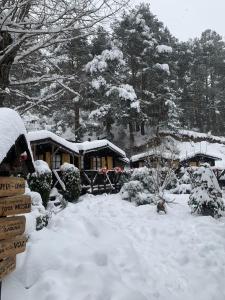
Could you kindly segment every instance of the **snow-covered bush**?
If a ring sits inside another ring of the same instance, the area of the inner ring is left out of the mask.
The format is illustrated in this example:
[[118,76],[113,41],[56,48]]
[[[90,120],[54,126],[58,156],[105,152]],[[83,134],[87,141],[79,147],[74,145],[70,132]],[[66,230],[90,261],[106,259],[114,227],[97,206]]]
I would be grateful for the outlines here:
[[178,175],[180,179],[177,182],[177,183],[176,187],[169,191],[175,194],[190,194],[192,189],[191,181],[192,183],[191,176],[192,176],[191,173],[194,173],[190,170],[189,169],[191,168],[184,169],[186,168],[182,168],[179,174]]
[[132,170],[130,169],[125,169],[121,174],[121,175],[119,179],[119,183],[118,181],[119,186],[123,186],[123,185],[131,180]]
[[176,188],[179,182],[176,175],[172,169],[165,167],[159,169],[144,167],[135,169],[131,175],[129,182],[124,184],[121,190],[122,199],[127,200],[134,202],[134,201],[139,205],[144,204],[157,203],[159,199],[165,198],[164,191],[170,189]]
[[138,168],[134,170],[131,176],[131,180],[133,180],[140,181],[145,189],[150,193],[155,193],[155,185],[153,177],[153,174],[154,170],[146,167],[141,167],[143,168]]
[[[31,197],[32,209],[31,213],[26,217],[27,220],[31,227],[34,227],[33,230],[40,230],[48,224],[49,217],[48,213],[42,203],[42,199],[40,194],[38,192],[34,192],[32,191],[28,188],[26,188],[26,192],[25,193]],[[29,218],[33,220],[32,221],[33,224],[31,226],[31,220],[28,220]]]
[[192,180],[191,181],[191,176],[190,171],[186,170],[185,170],[184,174],[181,176],[180,181],[181,184],[191,184]]
[[49,201],[47,209],[50,211],[52,211],[57,212],[59,207],[61,209],[66,207],[68,204],[68,202],[58,190],[56,187],[53,187],[50,193],[50,201]]
[[155,191],[153,178],[152,175],[153,170],[146,167],[142,167],[144,168],[140,168],[133,170],[133,172],[130,176],[130,181],[124,184],[121,189],[121,196],[123,200],[128,200],[126,201],[134,202],[138,205],[149,204],[153,202],[154,202],[153,195]]
[[39,160],[38,160],[34,162],[35,168],[36,171],[33,173],[28,175],[28,184],[31,191],[38,192],[41,196],[44,207],[46,208],[49,200],[50,190],[51,192],[52,177],[52,173],[48,165],[45,161]]
[[147,190],[145,190],[143,185],[140,181],[136,180],[133,180],[129,182],[124,184],[121,190],[121,196],[123,200],[129,201],[137,204],[138,205],[148,204],[151,202],[151,198],[150,195]]
[[192,185],[190,184],[186,184],[182,183],[178,185],[177,186],[176,188],[171,190],[170,192],[174,194],[190,194],[192,189]]
[[43,215],[41,215],[36,218],[36,230],[38,231],[42,229],[48,225],[49,219],[49,215],[47,214]]
[[60,168],[62,175],[62,179],[65,185],[66,189],[65,193],[64,191],[64,196],[67,201],[72,201],[70,202],[77,201],[80,195],[81,190],[80,173],[79,169],[74,166],[73,164],[65,163]]
[[217,180],[213,171],[208,164],[205,164],[196,170],[195,170],[192,176],[192,180],[193,184],[192,185],[193,189],[189,198],[189,202],[188,203],[191,208],[192,213],[195,213],[201,215],[209,215],[213,217],[220,217],[225,209],[224,203],[222,197],[222,193]]
[[[170,170],[167,168],[163,168],[162,171],[162,185],[165,179],[166,179],[165,189],[170,190],[177,188],[179,185],[179,181],[174,171],[175,170]],[[168,177],[166,180],[167,175]]]

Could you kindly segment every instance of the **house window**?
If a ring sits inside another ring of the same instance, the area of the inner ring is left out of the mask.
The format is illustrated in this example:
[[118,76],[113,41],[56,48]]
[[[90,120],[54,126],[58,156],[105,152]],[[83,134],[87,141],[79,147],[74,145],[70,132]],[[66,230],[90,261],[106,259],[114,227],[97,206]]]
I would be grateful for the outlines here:
[[53,169],[59,169],[61,165],[61,155],[59,154],[54,154],[53,157],[52,165]]
[[97,157],[97,169],[100,169],[102,167],[101,162],[101,158],[99,157]]

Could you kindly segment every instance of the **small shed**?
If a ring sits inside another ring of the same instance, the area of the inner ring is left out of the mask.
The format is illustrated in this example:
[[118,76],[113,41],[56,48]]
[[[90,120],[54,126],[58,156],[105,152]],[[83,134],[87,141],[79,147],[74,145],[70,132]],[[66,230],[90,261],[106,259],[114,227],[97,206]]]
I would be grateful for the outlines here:
[[187,167],[192,167],[190,166],[198,167],[202,164],[204,163],[208,163],[211,166],[215,166],[215,162],[219,160],[223,160],[221,158],[204,153],[199,152],[199,153],[190,154],[185,157],[182,158],[181,156],[180,161],[180,166]]
[[181,155],[168,156],[166,153],[160,154],[154,154],[150,152],[144,152],[146,153],[142,153],[132,156],[130,160],[131,162],[131,167],[133,168],[137,168],[142,167],[148,165],[150,165],[155,168],[158,163],[171,165],[175,168],[178,169],[181,167],[193,167],[191,166],[199,167],[202,163],[207,163],[211,166],[215,166],[215,162],[219,160],[221,160],[221,158],[204,153],[199,152],[199,153],[186,154],[186,155],[182,157]]
[[154,168],[158,166],[159,165],[168,165],[173,167],[174,168],[178,168],[179,166],[179,159],[177,155],[173,155],[170,153],[161,153],[153,151],[150,151],[141,153],[135,155],[130,158],[131,166],[133,168],[138,168],[146,166],[152,167]]
[[23,122],[18,113],[11,109],[5,108],[0,108],[0,176],[6,176],[20,174],[25,177],[29,173],[35,172],[34,169],[32,153],[29,142],[27,138],[27,133]]
[[70,142],[63,138],[58,136],[55,134],[47,130],[41,130],[28,133],[28,138],[31,144],[31,148],[34,156],[34,160],[43,160],[47,162],[51,170],[59,170],[61,165],[66,162],[73,164],[79,168],[79,150],[75,143]]

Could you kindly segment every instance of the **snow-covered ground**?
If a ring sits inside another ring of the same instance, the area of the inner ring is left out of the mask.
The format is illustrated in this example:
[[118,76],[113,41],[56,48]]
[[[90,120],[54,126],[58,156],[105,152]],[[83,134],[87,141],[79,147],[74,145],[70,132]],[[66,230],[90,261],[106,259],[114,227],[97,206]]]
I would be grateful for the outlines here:
[[217,220],[210,217],[191,216],[187,204],[188,195],[176,196],[176,203],[169,205],[167,215],[157,215],[154,206],[149,205],[136,207],[129,203],[121,200],[119,195],[87,196],[78,204],[71,204],[60,213],[52,218],[48,228],[31,234],[26,253],[18,255],[17,264],[17,270],[3,281],[3,293],[2,300],[143,300],[225,300],[225,218]]

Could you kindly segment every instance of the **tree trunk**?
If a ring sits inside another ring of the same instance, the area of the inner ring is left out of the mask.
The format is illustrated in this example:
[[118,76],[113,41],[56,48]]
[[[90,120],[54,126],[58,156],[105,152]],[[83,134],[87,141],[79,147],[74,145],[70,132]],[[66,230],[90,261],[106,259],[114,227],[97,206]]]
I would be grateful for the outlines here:
[[134,130],[132,122],[130,122],[129,125],[129,134],[130,142],[130,146],[131,154],[134,146]]
[[[11,55],[6,56],[4,60],[0,63],[0,106],[1,108],[4,104],[5,96],[5,90],[9,85],[9,76],[12,64],[14,60],[14,55],[11,54]],[[4,51],[12,42],[12,39],[9,33],[5,32],[0,32],[0,51]]]
[[77,102],[76,104],[75,102],[74,113],[74,119],[75,135],[75,141],[78,140],[79,140],[79,136],[80,120],[80,115],[79,102]]

